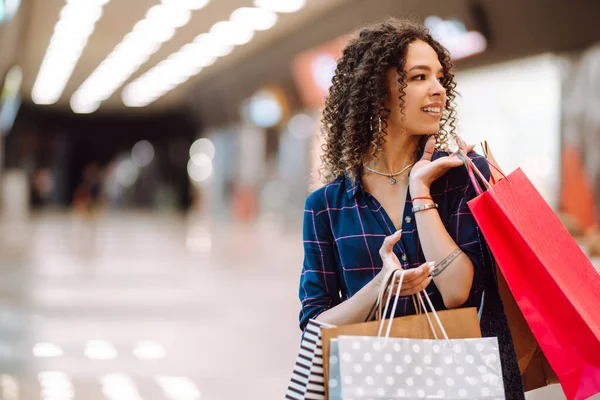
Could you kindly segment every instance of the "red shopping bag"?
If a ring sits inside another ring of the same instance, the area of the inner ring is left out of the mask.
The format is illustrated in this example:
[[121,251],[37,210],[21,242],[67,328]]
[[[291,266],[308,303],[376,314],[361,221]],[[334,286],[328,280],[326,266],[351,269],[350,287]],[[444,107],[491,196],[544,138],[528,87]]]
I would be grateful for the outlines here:
[[520,169],[515,171],[482,193],[472,171],[480,174],[472,163],[468,163],[470,167],[471,177],[480,194],[468,204],[493,254],[520,309],[546,357],[557,376],[568,399],[573,400],[585,399],[600,392],[600,276],[549,206]]

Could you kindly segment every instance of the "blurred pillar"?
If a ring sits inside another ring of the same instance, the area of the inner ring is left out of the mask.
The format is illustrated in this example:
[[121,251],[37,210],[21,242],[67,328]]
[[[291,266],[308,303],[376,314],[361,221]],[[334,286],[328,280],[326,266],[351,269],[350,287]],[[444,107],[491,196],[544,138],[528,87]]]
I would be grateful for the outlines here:
[[600,43],[584,52],[579,59],[572,63],[564,82],[562,157],[562,172],[561,209],[576,220],[582,233],[600,225],[600,149],[600,117],[598,117],[598,108],[600,104]]
[[28,216],[29,212],[29,188],[28,177],[25,171],[14,169],[4,171],[1,176],[0,183],[1,213],[3,221],[12,222],[17,222],[25,220]]
[[265,130],[252,125],[248,123],[244,123],[240,125],[238,133],[238,144],[239,148],[238,155],[236,176],[237,178],[234,182],[232,194],[232,202],[233,210],[237,219],[243,222],[250,222],[255,218],[258,212],[258,203],[259,189],[263,182],[265,175],[268,174],[266,159],[267,145],[266,147],[267,136]]

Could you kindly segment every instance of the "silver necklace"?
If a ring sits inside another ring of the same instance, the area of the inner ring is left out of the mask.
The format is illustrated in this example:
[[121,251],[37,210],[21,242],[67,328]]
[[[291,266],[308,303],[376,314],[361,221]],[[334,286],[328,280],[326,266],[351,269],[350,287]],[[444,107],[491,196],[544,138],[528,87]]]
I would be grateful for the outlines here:
[[414,163],[412,163],[404,167],[401,171],[394,173],[383,173],[370,168],[366,166],[363,166],[369,171],[380,175],[389,177],[389,183],[394,186],[397,182],[397,181],[395,177],[401,174],[414,165]]

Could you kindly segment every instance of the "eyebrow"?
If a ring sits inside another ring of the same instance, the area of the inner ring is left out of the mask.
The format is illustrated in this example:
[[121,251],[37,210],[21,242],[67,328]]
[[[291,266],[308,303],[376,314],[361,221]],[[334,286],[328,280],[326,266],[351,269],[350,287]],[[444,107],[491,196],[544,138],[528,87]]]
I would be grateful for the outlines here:
[[[420,69],[423,70],[430,71],[432,70],[429,66],[425,65],[416,65],[409,69],[409,71]],[[439,72],[443,72],[443,68],[441,68],[437,71]]]

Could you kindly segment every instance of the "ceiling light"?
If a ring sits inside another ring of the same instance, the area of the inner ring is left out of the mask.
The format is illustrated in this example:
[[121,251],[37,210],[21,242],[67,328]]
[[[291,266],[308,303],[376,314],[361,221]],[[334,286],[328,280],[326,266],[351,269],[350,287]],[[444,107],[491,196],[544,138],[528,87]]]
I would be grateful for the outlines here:
[[195,41],[184,45],[178,52],[174,53],[125,87],[122,94],[122,99],[125,105],[131,107],[141,107],[147,105],[197,74],[205,67],[215,62],[217,57],[212,54],[230,50],[231,45],[219,47],[218,41],[214,40],[214,35],[206,35],[197,37]]
[[33,349],[33,353],[35,357],[45,358],[50,357],[55,357],[62,356],[64,353],[60,347],[53,343],[36,343]]
[[182,73],[169,76],[165,83],[170,84],[174,83],[178,85],[181,84],[189,79],[189,75]]
[[200,182],[204,181],[210,177],[213,170],[213,166],[212,161],[209,156],[203,153],[198,153],[193,156],[188,162],[187,167],[188,174],[191,179],[195,182]]
[[189,154],[191,159],[197,154],[206,154],[211,160],[214,159],[215,154],[216,150],[214,144],[210,139],[206,138],[200,138],[194,142],[190,148]]
[[223,43],[233,45],[242,45],[247,43],[254,37],[254,32],[239,24],[229,21],[219,21],[210,29],[210,33],[216,37]]
[[269,10],[263,8],[244,7],[236,9],[231,15],[230,20],[250,30],[261,31],[267,30],[274,26],[277,20],[277,14]]
[[43,400],[54,400],[59,399],[70,400],[74,398],[74,387],[70,378],[66,373],[55,371],[46,371],[38,373],[38,378],[40,385],[41,392],[39,397]]
[[[164,0],[161,4],[156,5],[149,9],[144,19],[135,24],[133,28],[82,84],[72,96],[71,103],[73,111],[79,113],[95,111],[99,107],[101,102],[107,99],[147,61],[151,55],[158,51],[162,44],[172,38],[176,29],[188,23],[190,19],[190,10],[198,9],[206,5],[208,1],[177,0],[171,1]],[[72,3],[77,3],[87,4],[95,2],[103,2],[108,0],[71,0]]]
[[146,16],[146,20],[159,25],[165,25],[177,28],[185,25],[189,22],[191,14],[189,10],[173,6],[171,5],[159,4],[151,7]]
[[304,7],[306,3],[306,0],[254,0],[254,5],[257,7],[263,8],[270,11],[280,13],[292,13],[298,11]]
[[32,100],[38,104],[53,104],[59,99],[87,43],[88,38],[94,30],[95,24],[102,15],[102,7],[108,0],[94,1],[71,0],[61,10],[59,20],[55,26],[54,31],[32,90]]
[[165,376],[158,376],[153,379],[162,388],[166,397],[170,400],[177,400],[181,399],[190,400],[198,400],[202,398],[201,393],[194,382],[188,378],[183,377]]
[[205,7],[209,2],[209,0],[162,0],[163,4],[173,5],[190,10],[198,10]]
[[205,67],[211,65],[216,61],[216,57],[205,53],[204,49],[202,47],[192,43],[186,45],[178,52],[171,55],[168,59],[172,58],[175,61],[179,62],[183,64],[188,64]]
[[132,378],[127,375],[119,373],[113,373],[104,376],[100,380],[102,384],[102,390],[105,397],[110,400],[142,400],[137,387]]
[[75,113],[84,114],[88,114],[94,112],[98,109],[100,105],[100,101],[91,102],[93,101],[87,101],[75,96],[71,98],[70,103],[72,109]]
[[102,360],[117,359],[117,352],[112,343],[107,341],[99,340],[90,340],[86,343],[84,352],[86,356],[91,359]]
[[133,353],[138,359],[145,360],[152,360],[164,358],[166,355],[166,351],[164,347],[160,344],[154,341],[142,341],[137,343],[134,350],[133,349]]
[[69,4],[76,4],[84,6],[95,6],[97,5],[102,6],[108,3],[111,0],[67,0],[65,1]]
[[233,50],[233,45],[220,41],[218,37],[209,33],[199,34],[194,40],[193,43],[197,44],[202,47],[203,51],[208,55],[217,57],[221,57],[229,54]]
[[[231,20],[218,22],[211,28],[209,33],[200,34],[191,43],[187,44],[125,87],[122,94],[123,103],[130,107],[142,107],[149,104],[216,61],[217,57],[228,55],[236,45],[242,45],[252,40],[255,30],[267,30],[277,22],[277,15],[265,9],[243,7],[234,11],[231,16]],[[163,0],[162,5],[170,5],[176,0]],[[144,30],[147,28],[142,25],[137,29]],[[291,9],[288,3],[287,9]]]

